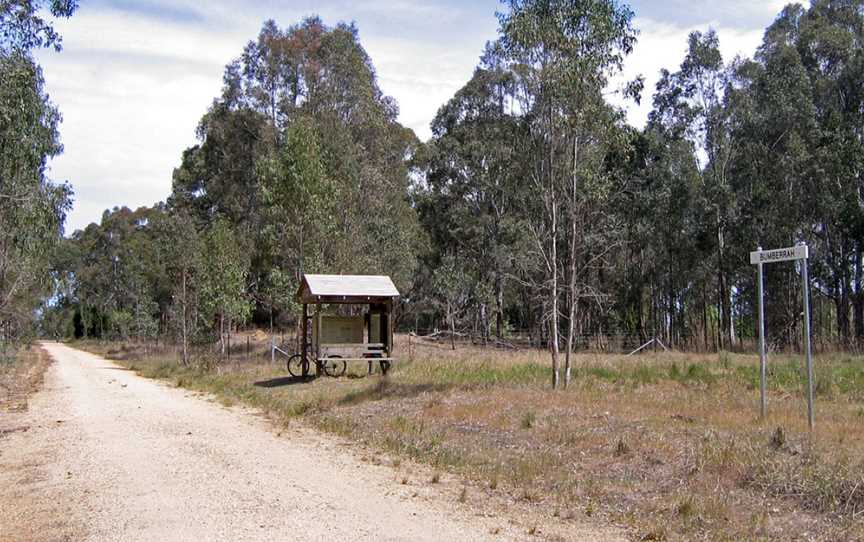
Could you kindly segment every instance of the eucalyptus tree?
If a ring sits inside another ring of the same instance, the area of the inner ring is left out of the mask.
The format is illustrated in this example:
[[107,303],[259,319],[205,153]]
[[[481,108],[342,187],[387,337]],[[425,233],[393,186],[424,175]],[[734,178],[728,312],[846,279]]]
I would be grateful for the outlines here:
[[[313,123],[307,119],[297,119],[286,131],[283,144],[277,153],[259,161],[258,166],[258,175],[261,180],[262,199],[267,207],[266,233],[275,245],[273,249],[279,264],[273,267],[287,272],[288,282],[280,279],[281,275],[269,275],[270,287],[296,291],[303,273],[324,271],[326,264],[332,260],[327,253],[333,247],[332,239],[338,236],[335,226],[338,212],[338,186],[327,174],[319,136]],[[270,297],[278,296],[277,292],[269,292]]]
[[718,345],[721,349],[734,343],[736,336],[732,306],[734,288],[732,282],[734,266],[728,259],[729,231],[735,220],[735,192],[730,188],[729,169],[735,147],[734,133],[731,127],[730,89],[730,70],[723,60],[719,48],[719,39],[715,31],[693,32],[689,35],[687,52],[678,72],[663,71],[655,99],[654,122],[676,136],[684,138],[692,144],[700,164],[701,186],[698,202],[706,216],[712,217],[713,240],[710,244],[714,257],[714,269],[716,277],[716,307],[719,322]]
[[791,36],[809,77],[820,141],[814,150],[814,174],[809,184],[808,205],[814,225],[812,236],[816,242],[818,262],[815,275],[835,305],[838,334],[843,341],[849,340],[854,332],[860,340],[864,333],[864,291],[862,287],[862,244],[864,240],[864,109],[864,3],[860,0],[828,1],[814,0],[808,10],[790,24],[795,31]]
[[64,277],[58,277],[70,284],[72,296],[78,305],[78,317],[81,321],[82,335],[103,338],[126,338],[149,339],[164,329],[165,315],[170,303],[171,282],[167,279],[165,250],[153,226],[165,220],[167,211],[163,205],[143,207],[133,211],[125,207],[104,212],[101,222],[73,233],[69,241],[65,243],[63,253],[55,256],[59,267],[64,269]]
[[185,365],[190,364],[189,346],[191,341],[197,338],[200,327],[200,301],[204,278],[204,267],[200,235],[191,216],[182,210],[161,216],[153,225],[154,231],[154,242],[158,251],[163,253],[165,269],[165,284],[169,289],[170,301],[165,311],[170,318],[170,328],[179,336],[182,348],[181,362]]
[[[810,84],[805,68],[787,30],[781,30],[803,13],[801,6],[789,6],[768,29],[754,60],[740,61],[731,66],[730,83],[734,87],[728,94],[731,123],[737,149],[729,165],[730,188],[734,192],[738,214],[735,228],[729,230],[729,242],[735,248],[728,252],[746,270],[747,252],[758,246],[769,247],[787,246],[801,240],[809,239],[813,218],[808,208],[811,188],[813,150],[818,144],[818,129]],[[776,340],[786,345],[794,342],[796,324],[800,323],[800,300],[796,297],[799,289],[793,273],[779,269],[767,274],[766,284],[768,328]],[[744,300],[753,300],[756,294],[752,271],[736,284]],[[747,334],[753,336],[756,324],[755,318],[751,318],[752,325]],[[751,304],[746,312],[752,314],[754,308]]]
[[[541,282],[548,298],[548,311],[554,388],[559,384],[559,319],[562,275],[569,273],[569,321],[567,366],[565,370],[565,385],[570,378],[569,353],[572,346],[574,313],[577,300],[574,281],[578,275],[576,246],[580,232],[580,225],[586,223],[582,212],[586,177],[598,174],[596,157],[601,156],[606,132],[618,121],[602,95],[611,77],[621,72],[625,56],[631,52],[636,41],[636,31],[632,25],[633,13],[627,6],[611,0],[507,0],[507,11],[499,15],[501,42],[507,60],[519,77],[524,115],[530,124],[532,162],[528,176],[541,196],[542,208],[533,216],[531,231],[545,272]],[[559,251],[565,238],[570,239],[569,262],[562,262]],[[626,89],[632,94],[641,89],[638,81]]]
[[442,256],[441,261],[432,279],[432,291],[435,301],[444,311],[446,321],[450,331],[451,349],[456,350],[456,319],[459,314],[464,311],[470,302],[472,281],[465,275],[465,266],[456,254],[449,253]]
[[249,317],[251,308],[247,294],[247,279],[249,271],[249,258],[244,253],[236,235],[230,223],[223,219],[218,219],[204,232],[201,292],[202,313],[218,330],[220,350],[220,355],[224,356],[230,343],[231,329],[234,324],[243,322]]
[[50,20],[45,20],[48,13],[55,18],[69,18],[79,6],[77,0],[0,0],[0,52],[7,54],[11,52],[27,52],[33,49],[45,47],[60,51],[62,47],[62,38],[55,30]]
[[25,53],[0,53],[0,341],[9,340],[27,331],[43,294],[50,290],[49,256],[62,234],[63,223],[71,201],[71,188],[66,184],[54,184],[46,176],[47,159],[62,153],[58,130],[61,115],[45,94],[41,70]]
[[65,184],[54,184],[46,176],[47,159],[62,153],[58,130],[61,117],[58,110],[48,99],[41,70],[31,57],[31,49],[50,46],[59,51],[61,47],[61,38],[50,22],[45,20],[46,12],[55,17],[70,17],[78,5],[74,0],[31,1],[17,0],[2,0],[0,4],[0,343],[4,344],[31,330],[34,313],[43,296],[51,290],[49,255],[62,236],[63,224],[71,203],[71,188]]
[[[784,246],[801,239],[811,243],[814,280],[819,293],[834,302],[835,336],[845,341],[859,334],[864,323],[861,269],[861,244],[864,233],[862,186],[864,106],[864,49],[862,45],[864,5],[861,1],[835,2],[816,1],[807,9],[795,4],[786,7],[768,29],[753,61],[742,62],[736,67],[733,85],[741,90],[733,92],[735,137],[739,150],[731,162],[733,185],[741,212],[738,245]],[[795,339],[800,318],[793,274],[769,274],[768,318],[775,323],[769,328],[781,330],[776,339],[788,344]]]
[[[651,121],[643,131],[632,130],[630,134],[631,143],[624,151],[613,158],[628,180],[624,194],[613,202],[614,212],[622,223],[620,235],[623,246],[618,252],[615,269],[608,273],[612,291],[616,293],[617,328],[626,333],[639,335],[643,342],[656,336],[672,346],[685,346],[688,340],[694,340],[700,318],[702,331],[708,332],[708,314],[704,309],[694,316],[692,299],[701,297],[700,281],[696,272],[700,243],[704,241],[698,234],[702,217],[694,205],[700,186],[699,169],[692,145],[681,139],[672,136]],[[706,346],[710,343],[706,335],[703,339]]]
[[330,28],[317,17],[311,17],[284,29],[272,21],[265,22],[256,40],[250,41],[240,56],[225,68],[223,92],[215,101],[199,126],[200,143],[184,152],[182,164],[175,172],[171,206],[191,209],[200,230],[222,217],[235,225],[238,239],[251,256],[249,288],[259,307],[270,313],[290,309],[284,293],[278,293],[304,269],[365,273],[389,272],[403,289],[411,280],[415,265],[415,246],[421,232],[408,196],[408,163],[419,143],[413,133],[398,124],[396,104],[379,89],[371,60],[361,45],[356,26],[342,23]]
[[[441,107],[432,123],[433,139],[429,148],[425,189],[428,193],[419,206],[422,222],[441,252],[458,249],[467,267],[466,271],[476,284],[491,284],[495,315],[495,334],[500,339],[504,335],[505,317],[504,293],[507,281],[513,270],[516,256],[514,248],[521,214],[518,208],[521,187],[518,182],[524,161],[515,143],[525,135],[521,133],[524,127],[515,110],[514,74],[502,67],[496,45],[489,45],[480,66],[475,71],[471,80]],[[480,311],[485,333],[488,300],[480,296],[476,303]]]

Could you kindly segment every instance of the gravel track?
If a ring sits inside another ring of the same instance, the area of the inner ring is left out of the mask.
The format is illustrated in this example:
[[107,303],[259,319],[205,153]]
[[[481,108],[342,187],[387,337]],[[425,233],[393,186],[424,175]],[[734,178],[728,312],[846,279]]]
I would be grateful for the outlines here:
[[[472,514],[469,509],[439,495],[423,494],[399,483],[392,468],[363,462],[340,441],[294,424],[278,436],[269,422],[247,410],[223,407],[206,398],[141,377],[97,356],[54,343],[42,345],[56,361],[46,372],[44,389],[32,398],[28,412],[5,420],[6,431],[0,439],[0,540],[420,540],[510,540],[528,537],[511,522]],[[601,533],[578,529],[577,538],[604,538]]]

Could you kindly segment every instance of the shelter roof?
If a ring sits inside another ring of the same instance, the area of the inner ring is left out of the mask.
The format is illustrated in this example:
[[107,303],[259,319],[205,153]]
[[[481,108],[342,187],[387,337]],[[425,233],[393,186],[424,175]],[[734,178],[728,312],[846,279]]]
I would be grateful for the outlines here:
[[400,294],[389,276],[363,275],[334,275],[304,274],[296,296],[297,300],[302,303],[374,303],[398,298]]

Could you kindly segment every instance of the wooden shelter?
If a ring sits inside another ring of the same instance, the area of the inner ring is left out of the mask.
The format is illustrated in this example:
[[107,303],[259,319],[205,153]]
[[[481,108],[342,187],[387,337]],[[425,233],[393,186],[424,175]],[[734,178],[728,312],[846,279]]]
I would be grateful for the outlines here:
[[[332,357],[347,361],[368,360],[370,372],[373,360],[380,361],[382,372],[386,372],[393,360],[393,305],[400,295],[389,276],[358,275],[332,275],[304,274],[296,296],[296,301],[302,305],[301,326],[301,352],[310,352],[310,323],[311,327],[311,356],[315,363],[317,375],[321,373],[323,362]],[[323,315],[322,308],[323,304],[336,305],[367,305],[369,310],[359,317],[335,317]],[[314,305],[315,313],[310,318],[309,305]],[[335,349],[340,355],[331,354]],[[343,351],[353,352],[346,356]]]

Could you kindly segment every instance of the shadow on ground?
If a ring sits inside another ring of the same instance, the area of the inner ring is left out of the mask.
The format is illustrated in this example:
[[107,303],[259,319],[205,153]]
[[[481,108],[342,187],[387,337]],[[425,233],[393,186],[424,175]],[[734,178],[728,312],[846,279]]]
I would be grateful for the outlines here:
[[315,376],[310,375],[306,377],[295,377],[291,376],[275,378],[267,380],[258,381],[254,383],[255,386],[265,388],[273,388],[293,385],[311,382],[315,380]]
[[369,401],[376,401],[388,398],[410,398],[418,396],[425,393],[445,391],[451,387],[445,384],[410,384],[394,383],[385,377],[378,381],[374,386],[354,391],[347,394],[339,400],[339,404],[346,405]]

